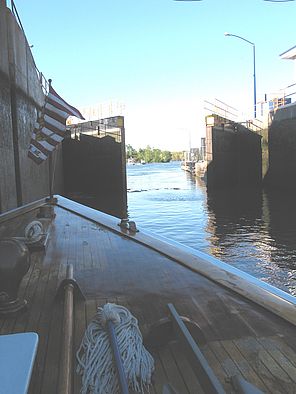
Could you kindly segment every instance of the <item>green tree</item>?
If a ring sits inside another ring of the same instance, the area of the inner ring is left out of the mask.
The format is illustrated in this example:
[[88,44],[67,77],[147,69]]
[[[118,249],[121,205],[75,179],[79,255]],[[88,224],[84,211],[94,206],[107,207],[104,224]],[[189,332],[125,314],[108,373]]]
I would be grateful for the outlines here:
[[145,156],[145,150],[141,148],[140,148],[138,152],[137,153],[137,160],[139,163],[142,159],[144,162],[145,158],[144,160]]
[[171,161],[173,156],[171,152],[169,151],[163,151],[159,149],[155,148],[151,148],[149,145],[145,148],[140,148],[138,151],[135,149],[129,144],[127,144],[126,147],[126,155],[127,159],[132,158],[136,161],[139,162],[144,162],[149,163],[156,162],[160,163],[163,162],[167,162]]
[[161,156],[161,162],[170,162],[172,158],[172,155],[170,151],[162,151]]
[[153,162],[153,152],[150,146],[147,146],[144,150],[144,160],[146,163],[150,163]]
[[126,157],[129,158],[136,158],[137,156],[137,151],[129,144],[127,144],[126,147]]
[[153,161],[156,162],[161,162],[162,160],[161,161],[162,157],[162,153],[160,149],[153,149]]
[[182,161],[184,158],[184,152],[182,151],[178,152],[172,152],[172,160],[175,161]]

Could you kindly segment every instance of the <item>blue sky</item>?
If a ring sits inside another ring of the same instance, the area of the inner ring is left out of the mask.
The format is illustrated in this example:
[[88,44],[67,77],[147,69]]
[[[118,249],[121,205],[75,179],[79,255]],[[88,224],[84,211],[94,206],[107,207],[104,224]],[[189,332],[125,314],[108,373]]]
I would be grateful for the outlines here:
[[37,65],[47,78],[52,78],[55,89],[71,104],[80,107],[113,101],[123,103],[126,122],[126,141],[136,147],[148,145],[176,150],[188,147],[189,135],[193,145],[198,146],[200,137],[204,132],[204,121],[203,100],[217,98],[237,108],[246,108],[252,104],[252,46],[238,39],[223,36],[225,31],[244,37],[256,44],[257,98],[295,82],[294,62],[278,58],[279,54],[296,45],[295,32],[296,2],[281,3],[271,3],[260,0],[204,0],[200,2],[176,2],[172,0],[97,0],[81,1],[33,0],[29,2],[15,0],[29,42]]

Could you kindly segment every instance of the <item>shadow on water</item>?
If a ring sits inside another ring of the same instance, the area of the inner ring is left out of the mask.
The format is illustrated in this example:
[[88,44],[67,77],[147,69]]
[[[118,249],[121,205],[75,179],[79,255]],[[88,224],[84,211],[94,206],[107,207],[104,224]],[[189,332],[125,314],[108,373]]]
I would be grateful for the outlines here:
[[295,270],[294,274],[296,280],[296,210],[295,208],[296,194],[294,193],[276,192],[264,192],[263,207],[263,211],[265,220],[268,227],[268,231],[271,238],[278,247],[277,253],[273,255],[274,260],[281,266]]
[[263,191],[259,189],[233,189],[212,192],[207,195],[208,224],[206,229],[211,246],[210,253],[215,256],[274,285],[292,293],[296,294],[296,221],[295,196],[279,192]]
[[229,189],[225,190],[221,190],[209,193],[207,193],[207,204],[209,216],[209,233],[213,232],[220,242],[225,241],[234,234],[241,233],[242,230],[250,229],[254,230],[260,224],[262,217],[262,194],[261,190],[255,189]]

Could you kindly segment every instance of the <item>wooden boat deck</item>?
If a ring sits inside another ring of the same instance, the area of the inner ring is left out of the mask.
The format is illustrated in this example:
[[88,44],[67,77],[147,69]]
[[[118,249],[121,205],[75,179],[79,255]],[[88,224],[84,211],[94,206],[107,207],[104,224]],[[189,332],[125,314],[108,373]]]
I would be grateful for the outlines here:
[[[86,327],[99,306],[107,302],[113,302],[126,306],[138,319],[144,337],[152,324],[167,315],[166,303],[173,303],[180,315],[189,317],[199,324],[206,339],[206,344],[200,348],[228,394],[233,391],[226,378],[238,373],[265,392],[276,393],[296,393],[296,339],[294,326],[261,307],[181,265],[157,251],[107,229],[101,225],[59,207],[55,207],[56,217],[49,228],[50,238],[46,251],[33,252],[31,256],[31,266],[21,284],[20,295],[29,301],[28,311],[16,317],[0,319],[0,334],[34,331],[38,333],[40,340],[29,393],[57,393],[62,331],[63,304],[54,300],[58,285],[65,276],[66,264],[73,264],[75,278],[88,300],[75,302],[75,318],[74,346],[77,351]],[[153,380],[153,393],[162,393],[162,385],[168,381],[181,393],[202,393],[195,376],[177,343],[172,343],[167,347],[153,351],[156,363],[156,369]],[[37,210],[33,211],[0,224],[0,237],[20,235],[21,230],[30,218],[35,218]],[[80,393],[80,377],[74,374],[74,393]]]

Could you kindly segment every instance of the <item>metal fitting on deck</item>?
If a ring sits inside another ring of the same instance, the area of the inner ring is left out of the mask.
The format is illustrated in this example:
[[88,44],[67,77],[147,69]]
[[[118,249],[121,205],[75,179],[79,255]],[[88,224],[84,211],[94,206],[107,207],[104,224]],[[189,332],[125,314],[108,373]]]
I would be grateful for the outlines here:
[[133,221],[129,221],[129,231],[134,233],[139,231],[136,226],[136,223]]
[[120,229],[125,229],[132,233],[135,233],[139,231],[137,228],[136,223],[133,221],[129,221],[129,219],[124,217],[118,225],[122,228]]
[[128,229],[129,227],[129,219],[127,218],[123,218],[118,225],[123,229]]

